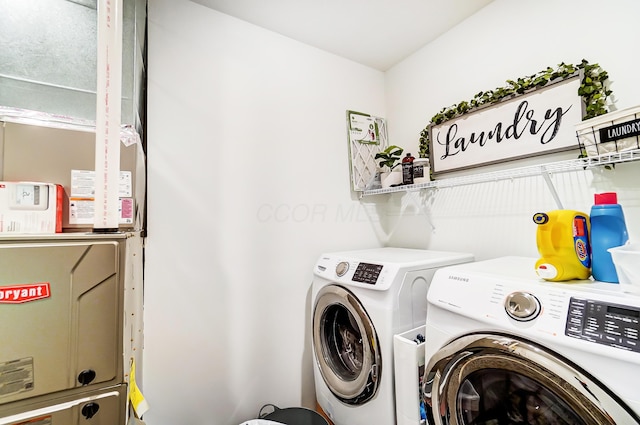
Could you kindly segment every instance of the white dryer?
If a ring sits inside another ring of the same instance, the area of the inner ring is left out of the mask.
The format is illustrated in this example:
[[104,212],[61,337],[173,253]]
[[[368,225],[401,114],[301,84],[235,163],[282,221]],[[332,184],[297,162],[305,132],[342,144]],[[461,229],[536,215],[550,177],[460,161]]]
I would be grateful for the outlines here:
[[314,356],[314,373],[317,402],[335,425],[391,425],[395,423],[393,364],[393,338],[395,334],[423,325],[426,319],[426,295],[434,272],[440,267],[474,260],[472,254],[397,248],[380,248],[365,250],[322,254],[315,265],[312,289],[312,336]]
[[535,276],[535,258],[506,257],[438,270],[435,275],[428,294],[429,303],[425,331],[427,365],[425,369],[423,390],[428,424],[583,424],[608,424],[631,425],[640,423],[640,393],[638,381],[640,374],[640,297],[623,293],[618,285],[585,280],[568,283],[547,282]]

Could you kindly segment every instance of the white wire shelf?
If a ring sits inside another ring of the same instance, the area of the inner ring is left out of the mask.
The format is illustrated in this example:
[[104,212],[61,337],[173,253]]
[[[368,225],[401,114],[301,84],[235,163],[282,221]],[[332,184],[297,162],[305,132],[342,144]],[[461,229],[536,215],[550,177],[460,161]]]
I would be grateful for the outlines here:
[[423,189],[452,187],[496,181],[535,176],[542,176],[551,174],[575,171],[606,165],[640,160],[640,150],[630,150],[628,151],[607,153],[597,156],[555,162],[538,165],[510,169],[441,179],[418,184],[368,190],[361,192],[361,197],[389,193],[415,191]]

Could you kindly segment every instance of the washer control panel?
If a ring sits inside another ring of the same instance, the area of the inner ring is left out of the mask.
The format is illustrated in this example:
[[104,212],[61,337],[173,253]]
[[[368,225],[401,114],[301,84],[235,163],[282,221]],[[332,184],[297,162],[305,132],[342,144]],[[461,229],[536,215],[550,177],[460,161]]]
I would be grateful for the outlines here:
[[342,285],[352,285],[359,287],[380,291],[386,291],[394,284],[402,281],[406,274],[406,269],[397,264],[391,262],[375,261],[362,261],[344,256],[336,257],[326,256],[320,258],[316,264],[314,271],[315,276]]
[[575,338],[622,349],[640,352],[640,309],[617,304],[594,301],[571,296],[564,335]]
[[352,278],[352,281],[369,284],[375,284],[377,281],[384,266],[375,264],[359,262]]

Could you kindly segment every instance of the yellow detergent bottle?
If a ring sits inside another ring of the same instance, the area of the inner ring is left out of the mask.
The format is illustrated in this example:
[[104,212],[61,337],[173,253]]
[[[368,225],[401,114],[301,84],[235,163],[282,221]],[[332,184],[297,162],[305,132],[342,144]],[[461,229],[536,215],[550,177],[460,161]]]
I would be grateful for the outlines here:
[[556,210],[546,213],[536,213],[533,217],[534,222],[538,225],[536,237],[537,245],[541,258],[535,263],[536,273],[542,278],[549,281],[567,281],[575,279],[587,279],[591,274],[590,266],[591,266],[589,243],[590,222],[587,214],[571,210]]

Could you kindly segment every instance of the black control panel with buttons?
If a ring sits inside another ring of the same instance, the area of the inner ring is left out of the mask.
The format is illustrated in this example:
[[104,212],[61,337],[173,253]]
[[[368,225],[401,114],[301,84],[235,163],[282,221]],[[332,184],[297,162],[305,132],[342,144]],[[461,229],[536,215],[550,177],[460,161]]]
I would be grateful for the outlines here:
[[570,301],[565,330],[565,335],[575,338],[622,349],[640,353],[640,309],[621,305],[600,302],[572,297]]
[[358,265],[352,279],[355,283],[356,282],[371,284],[375,285],[384,266],[373,264],[360,262]]

